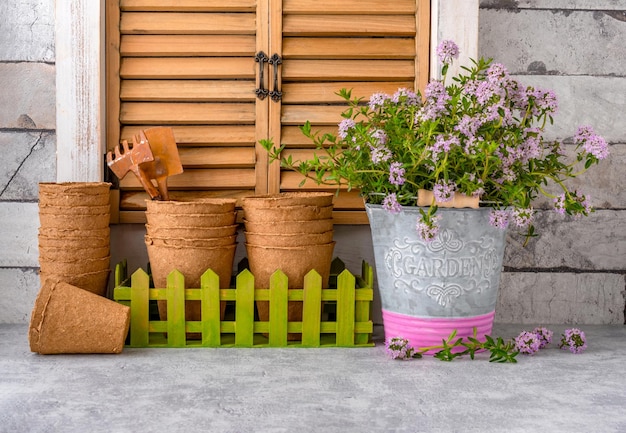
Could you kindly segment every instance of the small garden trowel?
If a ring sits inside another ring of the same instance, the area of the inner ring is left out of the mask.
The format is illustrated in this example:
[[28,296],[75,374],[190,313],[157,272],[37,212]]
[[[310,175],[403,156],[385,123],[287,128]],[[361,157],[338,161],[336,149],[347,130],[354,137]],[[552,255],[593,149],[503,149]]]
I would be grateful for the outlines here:
[[148,141],[154,157],[152,161],[148,161],[139,165],[139,169],[146,178],[156,180],[160,194],[160,200],[169,200],[167,184],[167,178],[170,176],[180,174],[184,171],[180,158],[175,138],[171,127],[153,127],[142,131]]

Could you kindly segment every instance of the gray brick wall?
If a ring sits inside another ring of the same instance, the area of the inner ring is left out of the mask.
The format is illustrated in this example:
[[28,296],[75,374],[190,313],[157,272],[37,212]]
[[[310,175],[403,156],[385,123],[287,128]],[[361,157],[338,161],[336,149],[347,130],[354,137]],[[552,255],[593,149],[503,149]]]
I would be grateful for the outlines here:
[[506,271],[503,278],[496,319],[501,322],[534,323],[624,323],[626,252],[626,197],[622,190],[626,180],[625,162],[626,142],[626,73],[624,66],[626,59],[626,1],[578,0],[482,0],[480,12],[479,55],[504,63],[512,74],[525,84],[554,90],[559,98],[559,112],[555,117],[555,126],[550,129],[549,137],[566,140],[572,137],[579,125],[591,125],[611,143],[611,159],[570,184],[588,194],[597,210],[588,218],[573,220],[564,219],[549,209],[549,203],[542,201],[536,224],[541,236],[522,249],[519,240],[509,239],[505,260]]
[[[626,59],[626,0],[482,0],[480,4],[479,54],[505,64],[523,83],[555,90],[560,101],[560,110],[550,136],[568,139],[580,124],[590,124],[610,141],[612,157],[598,170],[572,184],[591,195],[598,212],[586,219],[566,221],[548,209],[548,202],[538,202],[537,226],[542,235],[522,249],[518,238],[509,238],[496,318],[499,322],[539,324],[559,323],[598,324],[603,323],[624,324],[626,256],[626,196],[621,187],[626,181],[624,166],[626,155],[626,74],[623,67]],[[0,2],[0,109],[0,221],[0,323],[26,323],[39,285],[37,273],[37,183],[56,180],[54,0],[26,0],[19,2]],[[369,229],[365,227],[338,227],[337,252],[354,272],[358,272],[361,257],[373,263]],[[114,228],[112,251],[114,258],[129,256],[129,262],[139,266],[145,263],[141,230],[119,226]],[[130,235],[133,244],[131,248],[120,237]]]
[[24,323],[28,321],[34,300],[39,287],[38,269],[37,230],[39,224],[37,212],[37,184],[41,181],[55,181],[56,175],[55,101],[54,12],[55,0],[29,0],[20,2],[0,2],[0,99],[0,216],[0,282],[0,323]]

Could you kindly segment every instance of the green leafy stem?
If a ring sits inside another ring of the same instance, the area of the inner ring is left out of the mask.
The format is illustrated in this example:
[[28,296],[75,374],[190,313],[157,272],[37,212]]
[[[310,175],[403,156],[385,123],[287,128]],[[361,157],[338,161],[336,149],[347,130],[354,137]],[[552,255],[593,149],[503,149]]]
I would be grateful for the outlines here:
[[[489,351],[490,355],[489,362],[508,363],[517,363],[516,357],[519,352],[516,348],[513,341],[505,341],[502,337],[494,338],[485,334],[485,342],[478,340],[477,335],[477,330],[474,326],[472,336],[465,338],[461,337],[457,338],[457,330],[455,330],[446,338],[442,339],[442,344],[420,348],[410,357],[417,358],[421,358],[423,353],[439,349],[433,356],[439,360],[449,362],[457,358],[467,355],[473,360],[477,352],[482,351]],[[465,348],[459,351],[458,348]]]

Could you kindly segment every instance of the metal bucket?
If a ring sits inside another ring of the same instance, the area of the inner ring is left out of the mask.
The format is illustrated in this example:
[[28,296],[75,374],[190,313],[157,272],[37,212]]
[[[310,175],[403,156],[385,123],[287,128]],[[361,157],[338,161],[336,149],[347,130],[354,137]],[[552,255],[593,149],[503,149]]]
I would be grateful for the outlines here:
[[500,280],[507,232],[489,225],[490,208],[468,209],[438,209],[440,231],[437,238],[428,243],[420,239],[416,229],[420,214],[418,207],[404,207],[400,214],[391,214],[378,205],[365,204],[371,228],[378,285],[381,299],[386,338],[401,337],[409,339],[413,347],[426,347],[438,344],[456,328],[458,337],[470,337],[475,326],[479,340],[491,332]]

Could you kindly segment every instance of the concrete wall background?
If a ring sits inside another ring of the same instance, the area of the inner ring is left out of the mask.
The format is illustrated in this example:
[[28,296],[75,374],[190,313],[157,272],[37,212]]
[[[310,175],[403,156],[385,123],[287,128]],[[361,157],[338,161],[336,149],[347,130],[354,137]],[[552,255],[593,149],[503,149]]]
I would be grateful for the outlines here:
[[[553,89],[559,98],[560,106],[551,135],[562,140],[571,137],[580,124],[590,124],[611,143],[611,159],[575,184],[591,196],[597,211],[586,219],[567,221],[544,207],[537,216],[537,227],[542,235],[522,250],[519,239],[509,238],[496,320],[503,323],[623,324],[626,301],[626,195],[621,187],[626,181],[626,172],[623,168],[626,157],[626,76],[623,66],[626,60],[626,0],[482,0],[480,4],[479,54],[505,64],[524,84]],[[56,180],[54,0],[25,0],[21,2],[0,2],[0,100],[0,282],[0,323],[26,323],[39,288],[37,240],[37,183]],[[373,263],[369,226],[340,226],[336,228],[337,253],[354,273],[359,271],[361,258]],[[147,261],[142,240],[143,226],[113,226],[112,261],[127,256],[131,270]]]
[[24,323],[28,321],[34,300],[39,288],[37,238],[38,219],[37,196],[37,182],[56,180],[55,94],[55,67],[54,0],[31,0],[22,2],[0,2],[0,94],[0,207],[0,282],[0,323]]
[[611,160],[571,184],[590,196],[597,211],[588,218],[570,221],[547,209],[537,215],[537,227],[541,235],[525,248],[519,248],[520,240],[509,239],[496,319],[502,322],[624,323],[624,308],[626,257],[626,198],[622,186],[626,180],[625,162],[626,152],[626,73],[624,66],[626,59],[626,0],[482,0],[480,4],[479,55],[493,58],[507,66],[512,74],[525,84],[554,90],[559,98],[560,108],[549,134],[556,139],[571,139],[579,125],[592,125],[611,145]]

